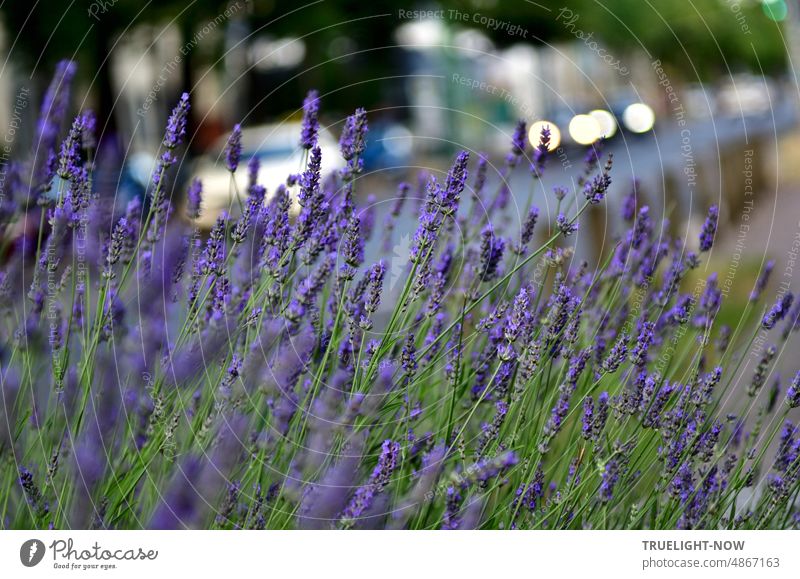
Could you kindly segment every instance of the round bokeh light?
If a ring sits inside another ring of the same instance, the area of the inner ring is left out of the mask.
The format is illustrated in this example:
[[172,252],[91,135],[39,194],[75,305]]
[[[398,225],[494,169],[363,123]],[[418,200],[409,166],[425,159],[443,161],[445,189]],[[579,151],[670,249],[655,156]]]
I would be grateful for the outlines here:
[[588,145],[593,143],[599,139],[602,135],[602,129],[600,123],[592,116],[585,114],[580,114],[573,117],[569,124],[569,134],[573,141],[581,145]]
[[589,115],[596,120],[600,127],[601,131],[601,137],[608,138],[612,137],[616,132],[618,127],[617,122],[613,115],[609,111],[602,109],[597,109],[590,112]]
[[652,108],[643,103],[635,103],[628,106],[623,113],[623,122],[626,128],[632,132],[637,133],[644,133],[650,131],[653,127],[655,123],[655,114]]
[[550,143],[548,147],[549,152],[559,148],[561,141],[561,133],[558,127],[551,121],[535,121],[530,127],[528,135],[530,143],[535,147],[539,144],[542,129],[546,127],[550,129]]

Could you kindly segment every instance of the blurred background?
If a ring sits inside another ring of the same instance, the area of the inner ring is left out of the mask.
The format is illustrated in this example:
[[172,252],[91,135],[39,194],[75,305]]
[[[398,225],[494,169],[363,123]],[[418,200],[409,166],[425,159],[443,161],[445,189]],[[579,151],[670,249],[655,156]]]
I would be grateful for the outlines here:
[[320,90],[326,171],[337,168],[337,139],[345,116],[358,106],[367,108],[370,128],[364,171],[356,190],[381,208],[400,180],[411,179],[420,167],[435,174],[445,170],[457,148],[489,153],[497,177],[517,118],[527,121],[534,144],[543,125],[553,128],[552,152],[544,179],[533,180],[526,165],[511,175],[512,204],[523,212],[529,193],[545,214],[554,210],[553,186],[578,183],[587,148],[604,136],[603,152],[615,154],[614,179],[608,204],[595,210],[575,241],[581,253],[605,252],[618,228],[620,199],[636,184],[640,202],[651,205],[655,217],[668,217],[671,232],[681,237],[696,234],[709,204],[720,204],[722,226],[714,257],[721,271],[732,265],[757,272],[768,254],[781,261],[791,252],[800,229],[800,180],[797,77],[793,65],[800,49],[800,2],[793,0],[445,0],[430,2],[391,0],[320,0],[305,3],[273,0],[46,0],[0,3],[0,119],[4,140],[1,167],[28,152],[41,99],[58,61],[67,58],[79,64],[73,110],[90,107],[97,113],[99,138],[97,189],[122,203],[145,192],[169,110],[184,90],[193,98],[188,143],[174,190],[178,197],[192,175],[204,178],[206,202],[202,223],[212,223],[216,212],[231,205],[229,178],[220,155],[225,138],[236,121],[245,127],[245,157],[259,156],[264,184],[273,188],[299,166],[298,134],[302,100],[309,88]]

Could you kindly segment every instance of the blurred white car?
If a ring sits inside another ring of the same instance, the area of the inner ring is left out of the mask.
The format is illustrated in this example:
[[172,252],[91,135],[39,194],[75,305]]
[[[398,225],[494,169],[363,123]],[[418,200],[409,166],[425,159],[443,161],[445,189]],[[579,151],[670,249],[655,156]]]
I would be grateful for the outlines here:
[[[242,130],[242,158],[234,180],[226,168],[224,150],[229,135],[222,136],[204,157],[199,159],[196,163],[192,178],[199,178],[203,184],[201,215],[197,223],[201,227],[210,228],[223,210],[235,215],[239,210],[241,201],[245,200],[248,177],[247,164],[252,157],[258,157],[260,164],[257,182],[267,188],[267,198],[271,197],[279,185],[286,182],[287,176],[302,172],[305,150],[299,147],[301,122],[262,125]],[[322,154],[322,178],[344,167],[345,162],[341,157],[337,141],[328,130],[321,128],[319,134],[319,144]]]
[[735,74],[727,79],[719,88],[717,95],[717,103],[721,114],[739,117],[744,116],[767,114],[773,105],[770,96],[777,94],[772,85],[772,81],[766,77],[749,74]]

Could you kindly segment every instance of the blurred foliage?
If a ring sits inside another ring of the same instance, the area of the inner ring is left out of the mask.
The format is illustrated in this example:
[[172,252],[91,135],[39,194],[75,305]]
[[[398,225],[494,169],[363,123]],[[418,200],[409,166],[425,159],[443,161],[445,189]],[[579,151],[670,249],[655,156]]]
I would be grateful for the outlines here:
[[[717,75],[748,69],[756,73],[781,73],[785,64],[786,47],[780,24],[766,18],[757,0],[730,2],[723,0],[611,0],[603,2],[596,0],[570,0],[567,5],[579,17],[578,26],[588,32],[592,31],[607,44],[620,48],[642,48],[655,58],[659,59],[686,75],[686,80],[708,80]],[[549,6],[557,13],[567,2],[545,0],[542,4]],[[503,10],[520,9],[524,2],[503,3]],[[522,10],[519,17],[509,13],[508,18],[520,17],[528,11]]]
[[[392,48],[394,29],[405,20],[398,18],[398,9],[453,9],[505,21],[528,29],[527,41],[538,43],[572,39],[572,33],[557,16],[565,4],[578,17],[573,26],[616,48],[641,47],[687,81],[706,80],[746,68],[758,73],[780,73],[785,65],[785,47],[780,24],[767,19],[756,0],[604,0],[443,0],[417,3],[398,0],[324,0],[306,5],[287,0],[250,0],[244,14],[250,32],[278,37],[303,37],[307,50],[302,68],[253,80],[250,99],[284,83],[286,88],[271,98],[271,105],[283,110],[296,105],[298,92],[313,86],[336,91],[329,99],[330,106],[347,110],[354,101],[371,107],[403,100],[400,77],[407,72],[405,55]],[[18,1],[1,9],[8,35],[5,44],[24,69],[49,75],[56,60],[70,56],[80,61],[82,74],[90,79],[96,74],[100,93],[107,90],[107,55],[119,34],[129,33],[141,22],[160,27],[173,20],[186,36],[216,17],[230,4],[228,0],[41,0],[32,4]],[[470,18],[458,24],[482,30],[500,47],[520,42],[520,38],[501,29],[491,30]],[[225,50],[219,34],[213,52],[218,56]],[[183,67],[189,73],[194,55],[190,55]],[[395,81],[384,80],[388,76],[399,77]]]

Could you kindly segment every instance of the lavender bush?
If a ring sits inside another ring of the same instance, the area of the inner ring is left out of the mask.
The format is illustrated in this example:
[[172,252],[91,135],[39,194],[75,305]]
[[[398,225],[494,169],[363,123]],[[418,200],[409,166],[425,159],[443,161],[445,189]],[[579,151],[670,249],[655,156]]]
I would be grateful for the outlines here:
[[[600,264],[575,263],[565,241],[589,206],[605,201],[613,164],[593,146],[578,190],[555,189],[556,220],[546,224],[531,203],[519,228],[509,228],[507,185],[489,190],[486,156],[459,153],[445,179],[426,178],[409,256],[393,294],[386,280],[398,273],[384,261],[365,263],[365,248],[388,245],[414,188],[402,183],[381,234],[376,234],[371,211],[357,207],[354,194],[368,131],[367,113],[359,108],[344,124],[340,142],[346,169],[323,180],[317,136],[320,98],[310,92],[298,143],[307,153],[302,171],[270,193],[256,181],[257,163],[243,158],[238,124],[223,155],[229,172],[247,170],[251,177],[239,211],[221,216],[207,236],[192,226],[201,209],[202,183],[190,182],[184,204],[173,203],[173,173],[184,141],[189,98],[184,94],[171,114],[145,203],[133,200],[121,214],[93,186],[94,119],[89,112],[78,115],[66,135],[61,134],[75,65],[63,63],[45,97],[31,159],[9,165],[1,200],[3,234],[0,450],[0,524],[4,528],[445,528],[784,528],[798,525],[800,437],[787,414],[800,404],[800,373],[786,389],[768,385],[778,353],[796,326],[800,309],[788,292],[759,307],[773,264],[763,269],[735,330],[715,323],[723,297],[713,273],[704,279],[700,266],[716,235],[718,210],[711,206],[700,237],[687,245],[668,237],[632,193],[620,209],[629,226]],[[546,170],[549,132],[531,152],[520,122],[501,170],[501,181],[525,162],[535,180]],[[771,339],[744,381],[735,381],[758,335]]]

